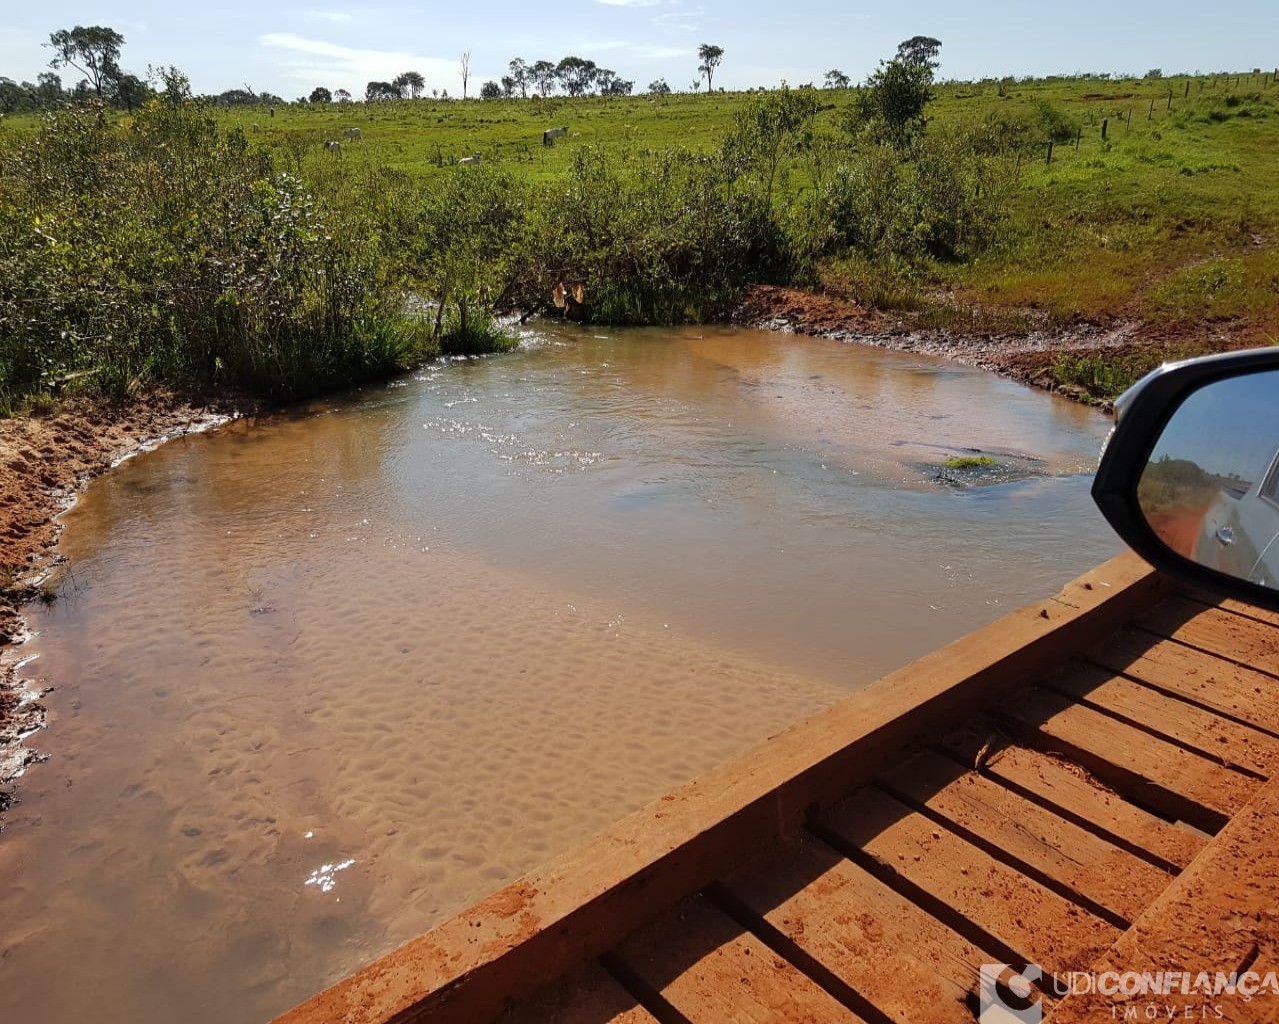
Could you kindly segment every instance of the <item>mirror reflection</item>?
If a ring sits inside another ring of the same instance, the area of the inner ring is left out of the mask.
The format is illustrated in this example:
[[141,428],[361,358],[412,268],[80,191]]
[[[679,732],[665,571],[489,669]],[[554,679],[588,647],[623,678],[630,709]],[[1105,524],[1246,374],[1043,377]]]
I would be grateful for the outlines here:
[[1216,381],[1191,394],[1176,411],[1155,445],[1138,485],[1137,498],[1142,514],[1159,538],[1177,553],[1204,566],[1268,587],[1279,586],[1279,370],[1269,370]]

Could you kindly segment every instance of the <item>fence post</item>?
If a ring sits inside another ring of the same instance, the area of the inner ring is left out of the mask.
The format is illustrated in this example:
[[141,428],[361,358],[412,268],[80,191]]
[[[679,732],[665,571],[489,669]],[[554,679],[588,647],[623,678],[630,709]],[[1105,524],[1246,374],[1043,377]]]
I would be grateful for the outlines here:
[[1082,137],[1082,129],[1078,129],[1074,147],[1076,152],[1078,152],[1080,144]]
[[1104,142],[1107,138],[1108,119],[1103,119],[1101,127],[1101,138]]
[[1184,97],[1188,97],[1190,89],[1190,80],[1186,80],[1185,86]]
[[1153,112],[1155,104],[1155,100],[1153,96],[1150,102],[1150,106],[1148,112],[1148,120],[1151,120],[1153,117]]
[[1166,110],[1170,111],[1172,102],[1173,96],[1172,90],[1170,89],[1167,100]]
[[1127,112],[1126,126],[1126,130],[1130,130],[1132,113],[1132,108],[1130,107]]
[[1047,145],[1046,167],[1051,163],[1053,150],[1053,140],[1049,139]]

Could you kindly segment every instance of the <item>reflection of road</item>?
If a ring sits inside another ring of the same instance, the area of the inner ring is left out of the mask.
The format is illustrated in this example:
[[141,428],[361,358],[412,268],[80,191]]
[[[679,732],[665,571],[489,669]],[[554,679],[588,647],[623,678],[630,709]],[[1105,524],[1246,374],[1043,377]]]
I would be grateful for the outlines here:
[[1148,523],[1159,538],[1177,553],[1191,560],[1196,558],[1198,542],[1203,531],[1207,508],[1189,509],[1182,508],[1172,511],[1148,515]]

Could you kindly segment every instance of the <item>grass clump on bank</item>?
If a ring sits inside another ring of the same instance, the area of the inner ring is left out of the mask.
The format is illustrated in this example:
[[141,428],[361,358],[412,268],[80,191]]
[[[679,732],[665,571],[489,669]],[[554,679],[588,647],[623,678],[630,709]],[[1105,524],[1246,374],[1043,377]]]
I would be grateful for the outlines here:
[[979,468],[995,465],[997,460],[993,457],[984,455],[978,456],[958,456],[949,458],[944,462],[945,469],[956,470],[963,470]]

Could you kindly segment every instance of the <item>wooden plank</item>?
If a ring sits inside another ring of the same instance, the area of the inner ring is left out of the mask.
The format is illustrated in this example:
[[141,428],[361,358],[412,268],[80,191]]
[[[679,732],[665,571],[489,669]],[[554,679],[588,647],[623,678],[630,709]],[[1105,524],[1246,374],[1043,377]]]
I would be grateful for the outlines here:
[[1279,632],[1270,624],[1260,622],[1216,608],[1205,608],[1189,598],[1173,597],[1137,620],[1137,625],[1158,635],[1170,638],[1273,676],[1279,676]]
[[683,903],[625,941],[611,956],[622,968],[658,994],[692,1024],[718,1024],[729,1021],[785,1024],[796,1020],[818,1024],[854,1024],[861,1019],[749,932],[700,896]]
[[714,893],[764,921],[868,1002],[880,1014],[903,1024],[916,1024],[922,1007],[928,1007],[928,1019],[935,1024],[972,1024],[977,998],[980,965],[989,961],[990,956],[833,849],[801,831],[794,838],[730,876]]
[[1055,598],[1026,607],[908,666],[617,823],[586,846],[567,853],[276,1019],[282,1024],[317,1024],[337,1019],[353,1024],[389,1021],[469,1022],[495,1018],[508,1000],[528,997],[552,979],[593,959],[683,897],[699,890],[804,820],[811,808],[827,806],[962,718],[970,708],[1010,692],[1150,607],[1171,585],[1134,555],[1126,553],[1072,582]]
[[624,988],[597,964],[590,964],[556,981],[532,999],[510,1008],[501,1018],[501,1024],[545,1024],[552,1021],[556,1024],[658,1024],[657,1020]]
[[1061,888],[1102,909],[1114,921],[1126,926],[1169,885],[1173,876],[1126,851],[954,761],[933,752],[925,752],[879,779],[879,783],[900,799],[939,814],[952,829],[1000,859],[1014,862]]
[[1048,686],[1119,718],[1146,728],[1191,748],[1210,760],[1269,778],[1279,769],[1279,739],[1245,725],[1230,720],[1096,666],[1077,664],[1047,682]]
[[1034,743],[1061,752],[1139,804],[1209,832],[1217,831],[1234,812],[1244,805],[1260,782],[1084,706],[1061,694],[1036,687],[1001,705],[996,715]]
[[[1190,972],[1229,973],[1250,962],[1263,976],[1279,959],[1279,781],[1272,780],[1259,790],[1198,858],[1093,967],[1100,972]],[[1134,999],[1110,998],[1096,992],[1067,995],[1048,1018],[1049,1024],[1094,1024],[1098,1021],[1137,1019],[1255,1022],[1279,1020],[1279,996],[1261,993],[1248,1002],[1237,995],[1203,1000],[1177,992],[1168,997],[1142,995]],[[1137,1005],[1140,1017],[1125,1017],[1125,1008]],[[1148,1017],[1144,1008],[1149,1005],[1157,1009]]]
[[1004,946],[999,949],[972,935],[966,936],[992,954],[1016,953],[1008,962],[1030,960],[1050,970],[1063,971],[1085,967],[1120,934],[1120,930],[994,858],[880,790],[869,787],[821,817],[819,825],[847,855],[859,851],[887,874],[884,880],[901,889],[895,879],[905,879],[915,903],[923,895],[931,898],[920,905],[962,933],[967,921]]
[[1170,868],[1181,869],[1190,863],[1207,842],[1199,833],[1171,823],[1130,802],[1077,765],[1036,749],[1016,745],[991,722],[978,719],[945,736],[941,747],[964,765],[981,765],[981,772],[1070,816],[1080,826],[1100,831],[1110,840],[1149,857]]
[[1177,695],[1228,715],[1279,736],[1279,687],[1271,677],[1173,641],[1160,640],[1143,631],[1124,629],[1087,651],[1087,659],[1110,670],[1122,673],[1168,693]]
[[1185,595],[1195,601],[1210,607],[1218,607],[1223,610],[1275,626],[1279,626],[1279,611],[1274,611],[1234,599],[1227,598],[1219,599],[1213,596],[1197,592],[1190,592]]

